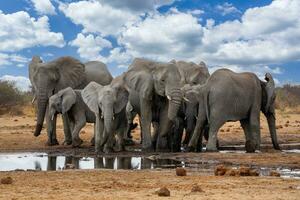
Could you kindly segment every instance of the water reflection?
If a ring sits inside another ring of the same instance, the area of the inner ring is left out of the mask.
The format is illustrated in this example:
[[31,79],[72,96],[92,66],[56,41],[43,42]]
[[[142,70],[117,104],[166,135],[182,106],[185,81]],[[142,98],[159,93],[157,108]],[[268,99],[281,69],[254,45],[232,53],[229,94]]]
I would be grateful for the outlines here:
[[154,160],[143,157],[85,157],[63,156],[53,156],[45,154],[31,153],[26,154],[0,154],[0,171],[23,170],[35,170],[50,171],[61,170],[70,168],[75,169],[113,169],[117,170],[120,169],[139,170],[143,169],[166,168],[174,168],[185,164],[182,162],[169,159],[160,159]]

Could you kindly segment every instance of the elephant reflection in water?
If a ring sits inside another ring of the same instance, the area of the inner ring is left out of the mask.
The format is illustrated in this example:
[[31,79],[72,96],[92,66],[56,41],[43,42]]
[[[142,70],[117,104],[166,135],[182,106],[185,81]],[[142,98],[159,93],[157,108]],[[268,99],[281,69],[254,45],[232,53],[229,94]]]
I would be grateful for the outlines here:
[[[75,169],[79,169],[79,162],[80,158],[78,157],[67,156],[65,159],[64,167],[65,169],[68,164],[69,164],[73,165]],[[54,171],[56,170],[57,162],[57,156],[49,156],[48,158],[47,167],[47,171]]]
[[[95,169],[105,168],[107,169],[132,169],[133,167],[131,164],[131,157],[96,157],[94,160],[94,165]],[[116,162],[116,168],[114,166],[115,160]]]

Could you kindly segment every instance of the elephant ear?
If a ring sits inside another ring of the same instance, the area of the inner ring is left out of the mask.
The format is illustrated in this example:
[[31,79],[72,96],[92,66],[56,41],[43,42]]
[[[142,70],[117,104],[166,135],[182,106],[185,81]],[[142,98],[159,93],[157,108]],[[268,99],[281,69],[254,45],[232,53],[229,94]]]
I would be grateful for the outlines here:
[[62,102],[62,114],[64,114],[70,110],[72,106],[76,103],[76,94],[74,90],[70,87],[66,88],[60,91],[59,94],[61,96]]
[[83,100],[87,106],[88,106],[90,110],[96,114],[99,114],[98,97],[98,93],[103,87],[103,86],[95,82],[91,82],[81,91],[81,95],[83,99]]
[[85,82],[86,81],[85,66],[78,60],[74,58],[70,57],[62,57],[48,63],[48,65],[54,67],[57,71],[60,77],[59,78],[56,89],[59,90],[68,87],[74,88],[78,88],[82,86]]
[[114,106],[114,113],[118,113],[122,111],[121,110],[125,108],[127,104],[128,100],[129,93],[123,86],[118,88],[116,98],[117,98]]

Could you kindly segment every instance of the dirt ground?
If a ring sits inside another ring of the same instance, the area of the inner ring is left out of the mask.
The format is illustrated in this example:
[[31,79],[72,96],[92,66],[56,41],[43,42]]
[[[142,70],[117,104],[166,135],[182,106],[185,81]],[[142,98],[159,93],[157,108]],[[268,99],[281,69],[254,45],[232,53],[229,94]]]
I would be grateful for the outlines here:
[[[286,179],[278,177],[217,177],[211,174],[200,174],[195,171],[188,171],[188,175],[184,177],[175,176],[175,169],[131,171],[127,170],[102,170],[69,170],[53,172],[0,172],[0,179],[8,176],[13,178],[13,183],[9,185],[0,184],[0,199],[98,199],[151,199],[160,198],[155,193],[155,189],[166,186],[171,192],[171,196],[164,198],[175,199],[288,199],[300,199],[300,179]],[[44,128],[42,134],[37,138],[33,136],[35,118],[31,115],[24,116],[0,116],[0,153],[9,152],[39,152],[66,153],[93,154],[93,150],[90,146],[90,141],[92,137],[93,127],[90,123],[81,132],[81,137],[84,141],[82,148],[73,150],[70,146],[45,146],[47,138]],[[194,163],[211,160],[226,164],[270,166],[282,166],[300,169],[300,154],[294,153],[285,153],[268,149],[256,154],[234,153],[178,153],[172,154],[162,153],[144,154],[140,152],[123,152],[118,155],[139,155],[161,158],[184,159]],[[295,144],[299,149],[300,139],[300,114],[291,114],[277,113],[278,136],[280,144]],[[238,123],[228,123],[219,131],[220,146],[240,145],[244,144],[244,135]],[[261,120],[262,143],[270,145],[271,141],[267,126],[266,121],[263,116]],[[61,121],[59,119],[57,132],[59,143],[64,141]],[[199,185],[204,192],[191,192],[191,188],[195,185]],[[134,138],[138,143],[140,131],[138,127],[133,133]]]

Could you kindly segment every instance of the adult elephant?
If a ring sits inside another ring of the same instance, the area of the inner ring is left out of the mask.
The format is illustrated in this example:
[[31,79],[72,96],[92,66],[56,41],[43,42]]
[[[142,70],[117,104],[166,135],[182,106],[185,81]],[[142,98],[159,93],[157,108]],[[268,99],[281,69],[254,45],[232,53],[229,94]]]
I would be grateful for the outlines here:
[[[155,115],[159,115],[160,121],[159,132],[159,136],[164,137],[168,131],[176,117],[182,102],[182,93],[181,89],[182,85],[179,71],[174,63],[161,63],[139,58],[136,58],[130,66],[124,77],[129,93],[129,100],[134,110],[138,113],[140,117],[142,136],[142,147],[144,151],[153,151],[154,149],[151,137],[151,123]],[[162,106],[157,99],[158,98],[162,101],[166,102],[166,106]]]
[[[85,87],[89,82],[94,81],[101,84],[106,85],[112,81],[112,77],[105,64],[101,62],[95,61],[88,62],[84,64],[78,60],[74,58],[70,57],[61,57],[52,61],[45,63],[43,63],[39,56],[34,56],[32,60],[29,65],[29,76],[35,95],[37,102],[37,121],[34,136],[39,136],[41,132],[47,108],[49,97],[56,93],[60,90],[65,88],[70,87],[74,89],[81,89]],[[67,117],[63,115],[64,128],[65,138],[65,144],[72,144],[72,139]],[[55,131],[56,129],[54,124],[54,128],[52,133],[47,130],[48,138],[47,145],[54,145],[58,144]],[[46,114],[46,122],[49,122],[49,118]],[[56,121],[56,117],[54,120]]]
[[221,69],[214,72],[208,80],[203,86],[200,85],[184,88],[185,97],[190,101],[199,102],[199,109],[196,127],[188,146],[191,151],[196,148],[198,140],[202,141],[202,131],[205,124],[209,123],[209,137],[207,147],[207,151],[217,151],[217,133],[220,127],[227,121],[235,121],[239,120],[245,133],[246,139],[245,147],[247,152],[253,152],[260,147],[261,138],[260,133],[260,111],[262,111],[267,119],[274,149],[280,149],[277,140],[275,121],[275,100],[276,96],[275,89],[275,84],[271,74],[267,73],[265,77],[266,82],[259,80],[255,74],[251,73],[236,73],[227,69]]
[[[197,64],[193,62],[177,61],[173,61],[176,65],[180,73],[182,81],[185,85],[191,85],[189,86],[198,85],[203,85],[207,80],[210,76],[208,69],[205,63],[202,61],[198,64]],[[182,120],[184,124],[185,133],[185,137],[183,143],[184,147],[185,146],[187,145],[194,130],[196,124],[196,120],[198,108],[198,103],[186,102],[184,102],[181,110],[182,112],[181,116],[184,118]],[[182,132],[178,132],[173,135],[175,136],[174,141],[177,151],[180,150],[181,139],[182,137]]]

